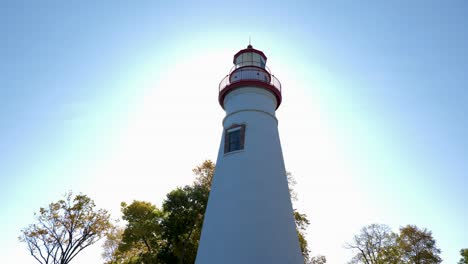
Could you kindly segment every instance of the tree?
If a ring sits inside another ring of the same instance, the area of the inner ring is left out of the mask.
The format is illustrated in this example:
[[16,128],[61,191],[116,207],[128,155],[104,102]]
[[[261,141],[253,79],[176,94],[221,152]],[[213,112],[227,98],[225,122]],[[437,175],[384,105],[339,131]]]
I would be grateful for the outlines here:
[[118,226],[114,226],[114,227],[110,229],[106,235],[106,239],[102,246],[104,251],[101,256],[105,259],[105,264],[109,264],[118,263],[118,259],[115,255],[115,253],[118,249],[119,244],[121,243],[124,230],[124,228]]
[[215,163],[214,163],[210,160],[205,160],[202,164],[194,168],[192,171],[195,174],[196,178],[194,185],[198,185],[203,186],[209,190],[211,190],[211,186],[215,170]]
[[310,223],[305,214],[301,214],[296,210],[294,210],[294,220],[295,218],[296,229],[299,241],[300,248],[306,264],[310,262],[310,251],[308,247],[308,243],[306,239],[305,238],[305,233],[306,229]]
[[[193,169],[196,178],[195,182],[182,188],[178,188],[168,193],[160,210],[149,202],[135,201],[129,205],[122,203],[123,218],[127,223],[120,240],[111,236],[107,238],[104,256],[108,264],[119,263],[193,263],[195,259],[205,211],[212,179],[214,174],[214,163],[208,160]],[[117,248],[113,246],[116,242],[119,246]]]
[[41,264],[66,264],[71,262],[77,254],[89,246],[101,239],[112,226],[109,220],[109,215],[106,210],[100,209],[96,211],[94,201],[87,196],[82,194],[77,195],[73,198],[72,192],[68,192],[63,199],[57,202],[49,204],[48,208],[40,208],[39,213],[34,213],[38,221],[23,229],[19,238],[21,242],[25,242],[31,255]]
[[311,258],[310,263],[311,264],[325,264],[326,262],[326,257],[322,255],[317,255],[319,256],[315,256]]
[[102,246],[104,251],[101,256],[105,259],[105,264],[138,263],[141,259],[140,260],[141,253],[145,251],[144,246],[138,246],[134,245],[126,251],[120,250],[119,251],[119,247],[122,243],[123,235],[125,228],[118,226],[114,226],[108,233],[106,236],[106,239]]
[[362,228],[359,234],[354,236],[353,242],[346,244],[346,248],[350,249],[356,252],[356,254],[350,262],[351,263],[379,264],[388,263],[396,263],[390,256],[389,253],[394,251],[394,247],[396,244],[396,234],[394,234],[388,226],[380,224],[372,224]]
[[393,233],[388,226],[384,225],[372,224],[361,229],[360,234],[355,236],[352,243],[348,243],[346,247],[356,252],[356,254],[350,262],[351,263],[381,264],[385,263],[398,264],[402,263],[409,264],[437,264],[441,262],[441,258],[439,257],[440,251],[435,245],[436,241],[432,236],[432,233],[426,229],[420,229],[413,225],[409,225],[400,228],[400,234]]
[[466,249],[462,249],[461,248],[460,253],[462,257],[459,261],[458,264],[468,264],[468,248],[464,248]]
[[[310,252],[307,241],[305,237],[307,228],[310,223],[308,219],[306,214],[300,214],[295,208],[293,212],[296,226],[296,230],[298,237],[301,252],[304,258],[304,263],[313,263],[314,258],[310,259]],[[286,172],[286,174],[288,185],[289,193],[292,201],[297,201],[298,199],[297,194],[293,188],[297,183],[297,182],[291,172]],[[316,257],[314,261],[319,261]]]
[[401,253],[401,259],[404,263],[417,264],[435,264],[443,262],[439,255],[442,251],[436,247],[436,240],[432,237],[432,233],[425,228],[421,229],[414,225],[407,225],[407,226],[400,228],[400,233],[397,239],[398,247]]
[[165,217],[163,212],[154,205],[148,202],[134,200],[129,206],[124,202],[121,203],[121,210],[123,214],[123,218],[127,223],[116,251],[114,251],[114,258],[124,263],[157,263],[157,255],[161,247],[160,243],[162,230],[161,223]]
[[163,209],[167,216],[162,223],[164,228],[162,236],[166,242],[166,248],[162,252],[171,250],[173,256],[177,259],[179,264],[186,263],[194,263],[197,251],[208,198],[209,190],[206,186],[197,184],[182,188],[178,188],[168,194],[166,199],[163,203]]
[[[215,169],[215,165],[211,160],[207,160],[192,170],[196,177],[193,184],[178,188],[168,193],[160,209],[148,202],[136,201],[129,205],[122,203],[123,218],[127,224],[120,238],[118,234],[114,236],[108,236],[104,249],[104,255],[107,264],[168,263],[194,263],[197,251],[207,204]],[[306,216],[295,211],[294,215],[296,222],[297,230],[302,252],[305,258],[309,261],[309,252],[304,234],[309,222]],[[288,176],[289,181],[294,178]]]
[[287,182],[288,180],[288,186],[290,197],[292,201],[297,201],[298,199],[297,193],[296,192],[293,187],[297,184],[297,182],[291,172],[286,172]]

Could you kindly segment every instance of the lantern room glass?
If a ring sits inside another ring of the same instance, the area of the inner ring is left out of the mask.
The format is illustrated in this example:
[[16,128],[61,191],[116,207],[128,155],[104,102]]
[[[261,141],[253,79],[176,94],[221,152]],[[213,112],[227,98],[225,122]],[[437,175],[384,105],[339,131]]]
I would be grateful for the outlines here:
[[235,63],[236,67],[237,68],[247,66],[254,66],[262,68],[265,68],[265,63],[266,65],[265,59],[259,54],[255,52],[245,52],[236,57]]

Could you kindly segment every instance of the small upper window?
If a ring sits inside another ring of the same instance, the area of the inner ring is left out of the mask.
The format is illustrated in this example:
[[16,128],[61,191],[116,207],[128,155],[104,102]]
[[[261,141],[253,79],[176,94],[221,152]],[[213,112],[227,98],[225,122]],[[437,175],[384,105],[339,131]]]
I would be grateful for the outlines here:
[[225,130],[225,140],[224,153],[227,153],[235,151],[244,149],[245,133],[245,125],[232,125],[231,127]]

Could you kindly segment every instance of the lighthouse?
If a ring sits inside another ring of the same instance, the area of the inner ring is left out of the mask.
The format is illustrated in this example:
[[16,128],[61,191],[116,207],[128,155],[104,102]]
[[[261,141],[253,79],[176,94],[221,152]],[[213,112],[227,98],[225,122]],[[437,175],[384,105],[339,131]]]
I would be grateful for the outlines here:
[[226,114],[222,122],[223,130],[213,179],[196,259],[196,264],[303,264],[304,260],[301,253],[296,230],[278,129],[278,120],[275,113],[282,101],[281,83],[271,72],[266,65],[267,57],[262,51],[255,49],[250,44],[247,48],[241,50],[234,55],[233,61],[234,65],[227,76],[220,82],[218,101]]

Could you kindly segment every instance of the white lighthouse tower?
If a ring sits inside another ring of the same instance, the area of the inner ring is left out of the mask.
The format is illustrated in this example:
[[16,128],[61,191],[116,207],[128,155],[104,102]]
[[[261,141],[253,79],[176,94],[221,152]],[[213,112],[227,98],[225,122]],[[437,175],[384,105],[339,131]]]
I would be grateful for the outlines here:
[[201,237],[195,264],[303,264],[304,260],[301,253],[295,225],[278,130],[278,122],[274,111],[280,106],[282,99],[280,82],[266,66],[267,56],[250,45],[234,55],[234,66],[230,72],[219,84],[219,103],[226,113],[223,123],[223,131],[217,159],[216,168],[203,225]]

